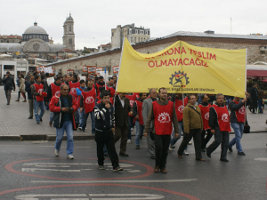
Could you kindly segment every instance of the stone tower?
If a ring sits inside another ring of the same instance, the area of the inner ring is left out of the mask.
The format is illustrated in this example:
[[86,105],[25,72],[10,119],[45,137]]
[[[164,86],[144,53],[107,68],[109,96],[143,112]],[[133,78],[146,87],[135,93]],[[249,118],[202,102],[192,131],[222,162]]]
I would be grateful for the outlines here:
[[71,14],[69,14],[69,18],[68,16],[66,20],[64,23],[63,27],[64,27],[63,44],[65,47],[74,51],[75,51],[75,42],[74,25],[74,21],[72,17],[71,18]]

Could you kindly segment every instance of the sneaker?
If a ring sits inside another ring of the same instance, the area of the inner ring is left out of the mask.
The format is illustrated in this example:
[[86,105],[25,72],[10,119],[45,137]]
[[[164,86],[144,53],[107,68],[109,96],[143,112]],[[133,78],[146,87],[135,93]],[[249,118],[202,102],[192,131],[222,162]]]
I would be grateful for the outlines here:
[[189,140],[188,145],[192,145],[192,141],[190,141]]
[[190,154],[185,150],[184,149],[183,155],[189,156],[188,155]]
[[100,170],[105,170],[105,167],[103,165],[99,165],[98,168]]
[[123,171],[123,168],[122,168],[118,166],[118,167],[113,168],[113,170],[114,172]]
[[243,152],[238,152],[238,155],[243,156],[247,155]]
[[59,157],[59,152],[56,148],[54,151],[55,156],[58,157]]
[[81,126],[77,128],[80,130],[81,132],[83,129]]
[[127,144],[131,144],[131,139],[128,139],[127,142]]
[[175,146],[174,145],[170,145],[169,148],[170,152],[171,151],[175,149]]
[[74,158],[75,157],[71,154],[68,154],[67,157],[67,159],[73,160]]

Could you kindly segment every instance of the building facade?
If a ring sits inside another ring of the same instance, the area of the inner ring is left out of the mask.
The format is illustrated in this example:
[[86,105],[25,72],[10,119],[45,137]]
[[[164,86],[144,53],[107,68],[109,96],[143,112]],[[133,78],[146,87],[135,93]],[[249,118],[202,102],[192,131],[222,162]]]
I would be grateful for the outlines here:
[[64,29],[63,41],[63,45],[67,48],[73,51],[75,51],[75,42],[74,25],[74,21],[70,14],[69,16],[64,23],[63,27]]
[[135,26],[134,22],[133,24],[126,25],[122,27],[123,26],[119,25],[115,28],[111,30],[111,48],[113,49],[117,48],[121,48],[123,43],[123,39],[126,37],[129,41],[130,43],[134,44],[147,41],[150,39],[150,29],[146,29],[143,27],[135,27]]

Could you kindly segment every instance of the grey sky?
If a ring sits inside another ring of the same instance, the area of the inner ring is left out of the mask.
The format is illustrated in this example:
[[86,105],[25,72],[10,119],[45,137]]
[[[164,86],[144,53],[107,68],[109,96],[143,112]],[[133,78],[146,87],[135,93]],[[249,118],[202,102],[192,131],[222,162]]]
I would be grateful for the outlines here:
[[93,47],[110,42],[111,38],[111,29],[119,25],[124,25],[134,23],[138,26],[143,26],[151,29],[151,37],[161,37],[179,31],[185,31],[202,32],[206,30],[213,30],[217,33],[230,33],[230,18],[232,17],[232,34],[267,33],[267,0],[184,0],[130,0],[132,1],[124,0],[0,0],[0,34],[17,34],[22,35],[24,31],[36,21],[43,27],[56,43],[62,43],[63,29],[63,24],[70,11],[75,22],[74,29],[76,36],[76,48],[81,50],[84,46],[89,47]]

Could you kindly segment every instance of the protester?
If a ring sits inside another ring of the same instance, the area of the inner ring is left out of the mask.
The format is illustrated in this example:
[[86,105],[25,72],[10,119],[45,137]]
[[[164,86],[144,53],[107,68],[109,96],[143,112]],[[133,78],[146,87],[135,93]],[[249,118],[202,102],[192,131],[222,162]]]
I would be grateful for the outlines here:
[[232,152],[232,146],[236,144],[236,148],[238,152],[238,155],[245,156],[245,154],[243,151],[241,143],[241,139],[243,134],[244,128],[244,124],[246,120],[246,111],[245,104],[247,100],[246,96],[242,101],[239,97],[235,97],[233,101],[230,103],[229,107],[231,111],[230,117],[231,127],[233,128],[235,135],[235,136],[231,141],[229,144],[229,151]]
[[3,82],[4,86],[5,94],[7,101],[7,105],[10,105],[11,95],[11,91],[14,90],[14,92],[16,88],[14,80],[9,71],[7,71],[5,77],[4,75]]
[[[34,108],[34,113],[37,125],[38,124],[43,121],[42,118],[44,114],[45,110],[44,99],[45,96],[46,98],[47,94],[44,90],[44,87],[42,83],[41,82],[41,76],[36,76],[35,78],[35,82],[32,86],[32,93],[34,97],[34,104],[33,102]],[[39,112],[39,108],[40,110],[40,115]]]
[[124,93],[119,93],[119,94],[115,96],[115,134],[114,138],[115,140],[115,144],[118,140],[122,140],[120,142],[120,151],[119,155],[121,156],[128,157],[128,154],[126,153],[127,143],[127,137],[129,125],[128,120],[129,113],[131,115],[132,112],[130,106],[129,100],[126,98]]
[[169,145],[170,143],[170,136],[172,132],[172,123],[174,126],[176,137],[178,137],[178,122],[176,116],[175,109],[174,105],[172,101],[168,101],[167,96],[167,92],[166,88],[159,88],[159,100],[152,103],[152,107],[149,111],[148,117],[145,126],[145,136],[152,131],[150,127],[152,121],[154,121],[155,127],[153,132],[155,139],[155,165],[154,172],[157,173],[161,172],[162,173],[167,173],[166,166]]
[[[157,93],[156,89],[150,89],[149,92],[149,97],[143,101],[142,110],[142,112],[144,124],[145,126],[148,118],[149,111],[151,110],[152,106],[152,102],[156,101],[157,99]],[[150,156],[151,159],[155,159],[155,147],[154,134],[151,132],[154,132],[154,124],[155,123],[151,122],[149,131],[150,130],[152,131],[148,132],[147,141],[148,152]]]
[[249,102],[250,102],[249,109],[253,114],[256,114],[257,109],[258,105],[258,95],[259,95],[257,87],[257,83],[254,83],[252,87],[248,89],[249,95],[250,93],[250,97]]
[[18,85],[19,89],[18,99],[15,101],[20,101],[20,95],[22,95],[24,99],[23,103],[24,102],[27,102],[25,92],[26,94],[25,89],[25,82],[24,75],[22,74],[20,74],[19,77]]
[[56,127],[56,135],[55,150],[54,152],[56,157],[60,156],[59,155],[61,145],[64,133],[66,130],[67,140],[67,146],[66,151],[67,155],[67,159],[74,159],[73,153],[74,149],[73,134],[73,130],[76,126],[74,118],[74,113],[77,109],[77,105],[76,102],[70,94],[69,96],[69,86],[65,84],[64,84],[60,86],[60,93],[57,97],[57,95],[53,96],[50,102],[49,107],[51,112],[54,112],[54,127]]
[[101,103],[96,105],[96,106],[93,112],[95,116],[95,126],[96,124],[95,133],[95,140],[97,144],[97,153],[99,169],[104,170],[104,146],[105,145],[107,149],[113,168],[113,171],[120,171],[124,170],[119,166],[119,159],[116,150],[113,136],[114,128],[115,124],[114,111],[112,104],[110,102],[110,95],[108,91],[104,90],[101,93]]
[[135,107],[134,105],[135,110],[134,113],[138,113],[135,116],[136,133],[135,139],[136,149],[140,149],[140,139],[142,138],[144,129],[144,123],[142,113],[142,109],[143,101],[146,99],[147,95],[146,93],[141,93],[139,94],[140,98],[135,101]]
[[224,162],[228,162],[227,157],[227,151],[229,143],[229,132],[231,131],[230,126],[230,118],[229,113],[226,106],[224,104],[224,95],[222,94],[217,94],[216,97],[216,103],[210,108],[209,117],[209,126],[211,127],[211,131],[215,136],[214,142],[208,146],[207,150],[206,148],[206,153],[209,158],[211,158],[211,154],[221,143],[221,154],[220,161]]
[[206,146],[208,142],[209,142],[213,135],[211,132],[211,130],[209,124],[209,112],[211,105],[209,103],[209,96],[206,94],[205,93],[202,97],[202,100],[200,105],[199,106],[201,113],[203,124],[202,136],[201,141],[201,148],[202,152],[205,152],[206,150]]
[[192,138],[193,136],[194,142],[196,160],[199,161],[204,161],[201,154],[201,134],[203,127],[203,122],[202,120],[200,108],[196,105],[197,98],[195,94],[190,94],[188,97],[188,103],[186,107],[184,108],[183,113],[183,117],[184,135],[183,140],[178,150],[178,158],[182,158],[183,152],[189,142]]
[[31,74],[29,80],[26,81],[25,84],[26,85],[25,90],[27,92],[29,107],[29,114],[30,114],[28,118],[29,119],[33,119],[33,94],[31,90],[32,87],[35,82],[34,80],[35,80],[34,76],[32,75]]

